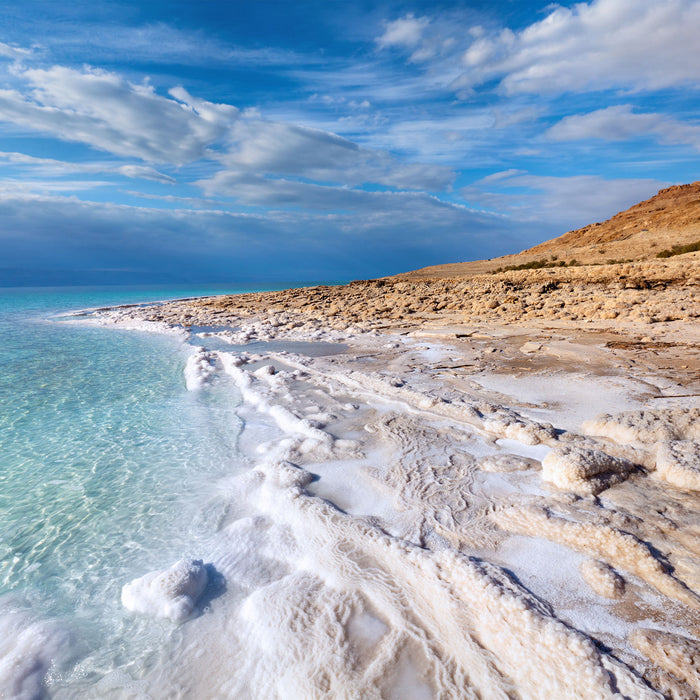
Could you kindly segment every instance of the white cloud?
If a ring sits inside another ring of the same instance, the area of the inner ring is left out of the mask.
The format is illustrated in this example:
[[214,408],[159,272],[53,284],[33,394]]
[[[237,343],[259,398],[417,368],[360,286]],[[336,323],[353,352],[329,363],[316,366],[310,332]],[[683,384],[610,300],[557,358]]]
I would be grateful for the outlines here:
[[32,54],[32,50],[18,47],[11,46],[5,43],[0,42],[0,57],[16,59],[26,58]]
[[617,105],[587,113],[566,117],[548,130],[546,135],[551,139],[557,141],[567,141],[593,138],[614,141],[626,140],[639,135],[652,135],[658,137],[662,142],[672,144],[689,144],[700,152],[700,125],[681,122],[659,113],[634,113],[631,105]]
[[33,175],[41,175],[62,176],[68,173],[116,173],[130,178],[145,179],[171,184],[176,183],[175,179],[148,166],[128,164],[122,165],[100,162],[68,162],[45,158],[39,158],[16,152],[0,152],[0,160],[24,167]]
[[127,177],[141,179],[145,179],[160,182],[166,184],[173,184],[177,181],[173,178],[160,172],[149,166],[137,165],[124,165],[117,168],[117,172]]
[[0,119],[53,134],[65,140],[86,143],[100,150],[153,162],[181,164],[202,158],[210,144],[221,138],[238,115],[238,110],[230,105],[215,104],[192,98],[181,87],[171,91],[172,99],[160,96],[149,85],[134,85],[115,73],[93,69],[79,71],[55,65],[49,69],[19,69],[15,72],[32,87],[30,98],[14,90],[0,90]]
[[515,220],[539,222],[542,226],[541,239],[548,233],[562,233],[598,221],[604,220],[636,203],[653,195],[660,189],[671,184],[650,179],[606,179],[592,175],[561,177],[533,175],[519,170],[509,170],[490,175],[459,191],[466,200],[496,210],[507,213]]
[[252,174],[243,174],[238,172],[220,171],[211,178],[198,183],[208,195],[227,195],[235,197],[238,203],[246,205],[278,209],[293,207],[299,209],[355,212],[360,216],[368,212],[391,211],[418,204],[429,209],[453,206],[421,192],[411,192],[369,191],[347,187],[313,183],[277,177],[267,178]]
[[393,47],[405,47],[412,48],[418,45],[421,41],[424,31],[429,23],[428,18],[424,17],[416,18],[413,14],[409,14],[401,18],[387,23],[384,33],[376,40],[380,48]]
[[320,209],[346,209],[382,201],[381,193],[366,192],[355,188],[365,185],[379,185],[392,188],[415,190],[442,191],[450,186],[454,178],[453,169],[439,165],[402,162],[385,151],[363,148],[348,140],[329,132],[286,123],[267,121],[256,118],[238,120],[232,129],[229,151],[217,155],[225,167],[211,178],[197,182],[208,193],[235,196],[240,203],[261,206],[290,206]]
[[578,3],[569,8],[557,6],[543,19],[518,32],[507,29],[477,38],[463,55],[465,71],[457,83],[459,87],[468,88],[496,79],[507,93],[533,92],[544,93],[605,89],[618,87],[656,89],[671,86],[700,84],[700,2],[696,0],[594,0],[590,3]]

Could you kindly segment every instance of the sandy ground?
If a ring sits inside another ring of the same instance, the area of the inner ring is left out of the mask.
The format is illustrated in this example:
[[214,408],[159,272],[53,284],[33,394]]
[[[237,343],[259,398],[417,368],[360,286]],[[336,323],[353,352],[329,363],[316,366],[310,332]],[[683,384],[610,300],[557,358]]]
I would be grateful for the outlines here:
[[[700,350],[698,253],[662,262],[517,272],[464,280],[358,282],[347,286],[182,301],[99,312],[100,323],[178,325],[200,335],[203,348],[192,364],[193,386],[218,370],[233,376],[250,408],[272,416],[287,437],[268,452],[255,471],[259,515],[285,530],[303,551],[304,569],[298,569],[299,549],[284,564],[295,569],[251,594],[241,609],[228,610],[229,628],[256,623],[247,645],[263,625],[279,625],[258,647],[266,673],[244,664],[247,694],[237,685],[222,659],[239,662],[231,649],[197,650],[223,671],[215,689],[223,696],[280,697],[694,698],[700,694]],[[272,600],[286,600],[273,624],[265,616]],[[193,675],[180,681],[191,690],[198,682]],[[225,554],[217,565],[226,575]]]

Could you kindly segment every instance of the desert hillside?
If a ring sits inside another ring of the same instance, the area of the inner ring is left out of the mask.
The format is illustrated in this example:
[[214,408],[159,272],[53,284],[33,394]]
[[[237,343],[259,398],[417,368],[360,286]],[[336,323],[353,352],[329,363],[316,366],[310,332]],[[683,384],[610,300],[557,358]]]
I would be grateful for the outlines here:
[[440,265],[400,274],[398,278],[428,279],[472,276],[494,271],[498,269],[528,264],[562,263],[574,261],[584,264],[638,261],[655,259],[659,253],[677,246],[684,246],[700,240],[700,181],[690,184],[675,186],[662,190],[652,198],[637,204],[601,223],[595,223],[567,233],[516,254],[486,260]]

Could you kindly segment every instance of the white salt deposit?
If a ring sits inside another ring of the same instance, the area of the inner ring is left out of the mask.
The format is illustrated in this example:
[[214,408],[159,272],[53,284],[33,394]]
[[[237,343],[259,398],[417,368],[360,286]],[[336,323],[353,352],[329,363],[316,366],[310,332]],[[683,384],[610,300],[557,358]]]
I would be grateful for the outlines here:
[[614,415],[605,414],[586,422],[582,425],[585,434],[603,436],[622,444],[638,442],[647,444],[665,441],[700,439],[700,408],[672,408],[665,409],[629,411]]
[[67,635],[48,623],[33,620],[24,614],[17,612],[7,612],[0,615],[0,697],[16,700],[34,700],[45,696],[46,688],[45,681],[51,665],[68,643]]
[[696,693],[700,696],[700,640],[687,638],[679,635],[651,629],[634,630],[629,640],[646,656],[677,678],[682,679]]
[[128,610],[153,616],[169,618],[177,622],[185,621],[192,613],[198,599],[206,588],[208,579],[207,570],[202,560],[182,559],[166,570],[151,572],[125,585],[122,589],[121,599],[123,604]]
[[[439,383],[423,371],[426,360],[460,364],[458,353],[446,345],[426,348],[407,338],[398,343],[364,335],[368,358],[310,359],[292,355],[244,355],[196,350],[186,366],[187,387],[204,389],[219,368],[232,378],[243,398],[240,414],[247,424],[241,444],[249,444],[250,471],[222,483],[214,563],[228,584],[210,615],[196,617],[185,627],[168,672],[146,673],[144,693],[158,694],[165,674],[171,687],[192,697],[289,698],[529,698],[540,700],[573,698],[660,699],[658,676],[644,675],[648,661],[686,684],[690,636],[669,640],[673,663],[656,658],[662,645],[647,636],[632,649],[625,638],[639,608],[652,619],[700,607],[694,581],[693,535],[684,495],[640,473],[631,477],[635,465],[656,461],[658,474],[671,481],[696,458],[686,443],[695,439],[695,414],[641,411],[605,416],[586,425],[600,441],[578,435],[578,424],[600,402],[610,411],[637,405],[630,397],[605,403],[624,383],[607,385],[605,400],[586,397],[586,377],[577,370],[578,388],[561,424],[558,409],[570,373],[552,383],[534,374],[527,385],[537,404],[490,390],[487,376],[480,388],[461,378]],[[207,582],[203,562],[183,560],[166,572],[153,572],[124,586],[122,599],[128,609],[180,620],[190,616]],[[245,322],[231,340],[275,338],[282,314],[271,322]],[[635,488],[663,491],[646,500],[642,518],[632,508],[640,500]],[[388,351],[396,365],[373,363],[372,354]],[[542,487],[541,477],[567,492]],[[655,543],[671,542],[662,555]],[[526,355],[540,361],[540,350]]]
[[604,562],[593,559],[585,559],[580,566],[582,576],[595,592],[604,597],[612,599],[618,599],[625,593],[625,581],[612,567]]
[[188,357],[184,371],[184,374],[187,390],[192,391],[199,389],[215,374],[216,368],[216,353],[207,352],[203,347],[194,348],[194,352]]
[[657,450],[656,459],[656,476],[681,489],[700,491],[700,443],[685,440],[660,443]]
[[633,469],[634,465],[626,460],[615,458],[599,450],[574,446],[560,446],[549,452],[542,462],[542,478],[560,488],[570,490],[584,494],[597,494],[609,487],[624,480]]

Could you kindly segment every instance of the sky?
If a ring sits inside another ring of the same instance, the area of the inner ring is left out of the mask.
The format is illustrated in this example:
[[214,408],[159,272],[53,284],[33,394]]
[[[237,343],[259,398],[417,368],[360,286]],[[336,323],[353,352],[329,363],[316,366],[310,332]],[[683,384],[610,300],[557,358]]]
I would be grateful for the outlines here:
[[700,0],[601,0],[555,3],[508,0],[437,1],[327,0],[89,0],[0,0],[0,285],[250,283],[347,280],[388,275],[433,264],[487,258],[518,251],[572,229],[607,218],[669,185],[696,181],[700,162]]

